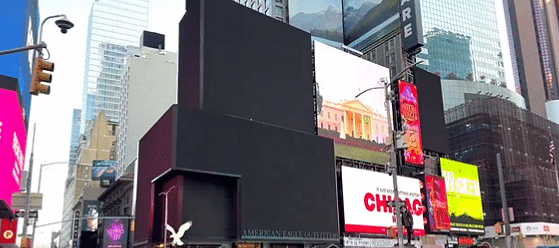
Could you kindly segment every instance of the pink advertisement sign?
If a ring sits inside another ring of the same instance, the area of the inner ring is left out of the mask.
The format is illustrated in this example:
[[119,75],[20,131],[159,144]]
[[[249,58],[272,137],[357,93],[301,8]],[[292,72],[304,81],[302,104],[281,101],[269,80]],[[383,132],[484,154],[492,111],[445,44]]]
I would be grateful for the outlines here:
[[15,192],[19,192],[21,183],[22,174],[24,167],[26,144],[26,134],[23,117],[18,99],[17,92],[4,89],[0,89],[0,177],[0,199],[3,199],[11,207],[11,195]]

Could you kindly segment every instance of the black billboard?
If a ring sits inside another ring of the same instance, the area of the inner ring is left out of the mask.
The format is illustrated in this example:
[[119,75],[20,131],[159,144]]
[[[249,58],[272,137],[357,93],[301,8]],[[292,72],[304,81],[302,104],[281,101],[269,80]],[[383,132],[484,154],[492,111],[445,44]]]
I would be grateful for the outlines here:
[[[242,119],[203,111],[184,108],[173,105],[140,141],[139,154],[139,192],[152,192],[152,194],[138,194],[137,207],[137,216],[151,216],[152,220],[137,219],[136,237],[152,237],[151,243],[161,240],[163,212],[149,210],[164,208],[164,197],[157,195],[174,185],[178,186],[169,193],[169,225],[176,229],[186,221],[194,221],[187,234],[191,243],[209,236],[219,240],[237,239],[242,240],[311,240],[323,242],[335,242],[339,240],[334,151],[333,141],[326,138]],[[182,172],[181,176],[161,185],[148,183],[153,179],[169,170]]]
[[230,115],[309,133],[315,133],[312,63],[311,57],[311,37],[309,33],[262,14],[229,0],[188,0],[187,11],[180,23],[179,30],[179,73],[178,102],[181,106]]
[[445,154],[449,153],[448,137],[445,124],[441,82],[440,77],[418,67],[414,67],[413,70],[414,78],[414,82],[417,87],[418,103],[419,107],[421,132],[423,144],[423,149],[437,152]]

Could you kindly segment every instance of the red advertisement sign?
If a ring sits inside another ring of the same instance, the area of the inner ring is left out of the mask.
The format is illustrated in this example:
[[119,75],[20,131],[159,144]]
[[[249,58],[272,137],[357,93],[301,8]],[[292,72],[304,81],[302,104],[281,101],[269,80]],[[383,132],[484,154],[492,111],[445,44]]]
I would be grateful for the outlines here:
[[425,175],[425,198],[427,205],[428,210],[426,213],[428,216],[430,232],[450,231],[451,226],[446,193],[446,186],[444,178],[431,175]]
[[421,133],[417,97],[417,90],[415,86],[400,79],[399,84],[400,106],[400,112],[405,125],[407,126],[407,131],[405,135],[405,140],[409,147],[404,152],[405,162],[417,165],[423,165],[424,163],[422,147]]
[[0,233],[0,244],[14,244],[16,239],[17,233],[17,218],[12,220],[4,219],[0,219],[1,224]]

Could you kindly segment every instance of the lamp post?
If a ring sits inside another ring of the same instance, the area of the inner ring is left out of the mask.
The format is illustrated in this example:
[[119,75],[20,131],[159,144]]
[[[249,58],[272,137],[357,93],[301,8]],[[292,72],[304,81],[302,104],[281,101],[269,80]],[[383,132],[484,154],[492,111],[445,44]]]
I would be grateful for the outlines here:
[[[73,28],[74,24],[68,20],[65,14],[58,14],[60,15],[56,15],[50,16],[48,17],[43,20],[40,26],[38,40],[37,44],[41,44],[42,40],[43,27],[46,21],[50,19],[55,18],[61,17],[62,18],[56,21],[55,22],[60,29],[63,34],[67,33],[67,30]],[[39,52],[39,56],[42,56],[42,53],[40,49]]]
[[[395,100],[394,94],[392,88],[389,92],[389,88],[393,85],[395,81],[399,79],[407,70],[422,62],[422,60],[409,65],[393,77],[393,78],[389,83],[384,77],[380,80],[385,84],[381,87],[375,87],[367,89],[359,93],[355,98],[356,98],[368,91],[376,89],[384,89],[385,93],[385,105],[387,113],[387,119],[389,130],[391,146],[390,147],[390,160],[389,167],[391,176],[392,174],[394,193],[394,203],[398,233],[398,244],[399,248],[403,248],[403,231],[401,215],[401,203],[399,199],[397,176],[398,167],[396,159],[396,149],[405,148],[406,143],[399,140],[404,137],[403,135],[404,131],[395,131],[392,124],[392,117],[390,109],[390,103]],[[403,145],[403,147],[395,147],[398,145]]]
[[[38,184],[37,193],[40,193],[41,181],[42,175],[42,171],[43,167],[56,164],[69,164],[69,162],[53,162],[51,163],[44,163],[40,165],[40,171],[39,175]],[[38,215],[37,217],[33,223],[32,233],[31,240],[33,241],[35,237],[35,234],[36,224],[38,220]]]
[[167,230],[166,229],[168,217],[168,195],[171,190],[175,188],[175,186],[172,186],[171,188],[164,192],[159,193],[159,196],[164,195],[165,195],[165,226],[163,227],[164,233],[164,248],[166,248],[166,234]]

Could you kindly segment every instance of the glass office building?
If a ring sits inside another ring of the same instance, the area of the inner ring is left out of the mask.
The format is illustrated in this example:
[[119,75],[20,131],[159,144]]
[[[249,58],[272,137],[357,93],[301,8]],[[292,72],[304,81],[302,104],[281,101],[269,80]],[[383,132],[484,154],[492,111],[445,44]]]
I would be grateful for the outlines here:
[[494,0],[485,1],[479,0],[421,0],[421,9],[425,46],[417,57],[425,61],[419,66],[433,73],[439,72],[442,78],[491,82],[496,85],[505,84],[504,67]]
[[[138,45],[141,33],[147,29],[149,0],[95,0],[90,13],[88,29],[87,45],[82,104],[82,119],[85,124],[94,119],[99,111],[104,111],[109,122],[117,123],[119,114],[119,94],[121,86],[121,79],[125,62],[127,45]],[[83,132],[86,125],[82,125]]]

